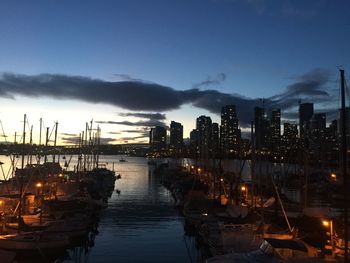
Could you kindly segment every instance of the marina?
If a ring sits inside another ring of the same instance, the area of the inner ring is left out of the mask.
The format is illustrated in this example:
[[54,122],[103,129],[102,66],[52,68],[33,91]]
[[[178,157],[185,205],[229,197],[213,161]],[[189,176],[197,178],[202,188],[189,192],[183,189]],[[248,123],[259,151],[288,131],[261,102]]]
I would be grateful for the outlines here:
[[350,0],[282,0],[278,1],[256,0],[125,1],[117,0],[93,1],[22,1],[2,0],[0,11],[0,105],[0,263],[309,263],[350,263],[350,187],[349,183],[350,151],[350,102],[349,77],[350,5]]
[[[123,157],[128,161],[119,163],[120,156],[105,156],[101,155],[99,160],[106,165],[107,169],[114,168],[117,173],[122,175],[121,179],[117,179],[112,193],[108,200],[108,205],[99,212],[90,229],[86,231],[87,235],[75,238],[72,242],[62,248],[57,247],[52,251],[42,254],[35,250],[28,253],[16,253],[15,262],[115,262],[117,257],[119,262],[193,262],[196,258],[198,252],[193,238],[185,235],[184,230],[183,219],[178,213],[174,205],[174,200],[170,193],[161,183],[161,178],[153,174],[147,164],[147,158],[129,157]],[[9,167],[9,156],[1,156],[5,172]],[[83,213],[76,216],[81,225],[86,219]],[[78,163],[78,157],[73,157],[71,161],[72,167]],[[64,159],[60,159],[64,166]],[[25,221],[29,222],[29,218]]]

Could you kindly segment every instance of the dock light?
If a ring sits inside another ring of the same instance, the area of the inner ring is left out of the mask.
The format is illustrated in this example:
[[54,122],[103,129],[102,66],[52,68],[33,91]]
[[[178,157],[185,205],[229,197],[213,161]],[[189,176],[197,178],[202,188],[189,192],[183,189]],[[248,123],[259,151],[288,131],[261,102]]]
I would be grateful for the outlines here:
[[246,191],[246,187],[245,186],[241,186],[241,190],[242,192]]
[[330,234],[330,242],[332,249],[332,256],[334,259],[335,253],[334,254],[335,249],[334,239],[333,234],[334,236],[333,227],[333,221],[331,220],[323,220],[322,222],[323,226],[327,227],[328,228],[329,226]]
[[330,177],[332,177],[330,178],[336,181],[337,179],[337,175],[335,173],[331,173]]
[[42,187],[42,183],[38,182],[36,185],[37,188],[41,188]]
[[330,224],[329,221],[325,220],[322,221],[323,226],[328,227],[329,227]]

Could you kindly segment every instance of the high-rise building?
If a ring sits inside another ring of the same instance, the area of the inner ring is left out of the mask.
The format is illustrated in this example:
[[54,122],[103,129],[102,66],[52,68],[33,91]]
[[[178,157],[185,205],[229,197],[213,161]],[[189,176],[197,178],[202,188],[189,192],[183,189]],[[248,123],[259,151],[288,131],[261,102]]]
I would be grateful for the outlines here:
[[326,146],[326,160],[329,165],[334,166],[338,164],[339,158],[339,147],[340,147],[339,143],[338,128],[338,124],[337,120],[333,120],[326,129],[326,134],[325,138]]
[[237,154],[239,149],[240,133],[240,131],[238,127],[238,122],[236,110],[236,106],[234,105],[228,105],[221,108],[221,115],[220,138],[220,146],[223,154],[228,155],[230,155]]
[[300,137],[303,138],[307,137],[310,130],[311,122],[312,117],[314,113],[314,107],[313,103],[300,103],[299,106],[299,123],[300,133]]
[[159,153],[167,151],[166,150],[166,128],[160,126],[156,126],[153,128],[151,128],[150,135],[150,148],[151,152],[155,152]]
[[297,138],[298,134],[298,132],[297,125],[295,124],[289,123],[285,123],[283,124],[284,128],[283,135],[284,136],[289,139],[293,140]]
[[190,133],[190,154],[192,158],[198,158],[199,156],[199,150],[198,135],[198,131],[197,129],[193,129]]
[[324,113],[316,113],[318,114],[314,114],[311,120],[311,126],[309,139],[310,141],[310,150],[311,158],[312,158],[317,161],[324,163],[326,160],[326,114]]
[[171,153],[177,155],[177,154],[181,154],[183,149],[183,128],[182,124],[174,121],[171,121],[170,128],[170,140],[169,149]]
[[270,126],[269,133],[269,141],[270,143],[269,148],[274,152],[278,153],[279,147],[280,149],[281,135],[281,113],[280,109],[273,109],[271,112]]
[[196,128],[198,132],[198,142],[199,158],[203,159],[207,159],[213,157],[211,156],[212,150],[212,121],[210,117],[202,115],[203,116],[198,117],[196,123]]
[[267,144],[268,129],[269,125],[268,121],[266,117],[264,108],[259,107],[255,107],[254,109],[254,113],[255,137],[255,148],[258,149],[262,149],[266,148]]
[[281,147],[282,156],[288,161],[299,161],[298,152],[298,129],[297,124],[288,123],[284,123],[283,126],[283,133]]
[[218,156],[220,148],[219,137],[219,127],[218,123],[212,123],[212,152],[213,156]]
[[[347,147],[350,148],[350,113],[350,107],[346,107],[345,110],[345,123],[346,123],[345,127],[346,137]],[[338,128],[339,134],[340,140],[342,136],[342,110],[339,110]]]

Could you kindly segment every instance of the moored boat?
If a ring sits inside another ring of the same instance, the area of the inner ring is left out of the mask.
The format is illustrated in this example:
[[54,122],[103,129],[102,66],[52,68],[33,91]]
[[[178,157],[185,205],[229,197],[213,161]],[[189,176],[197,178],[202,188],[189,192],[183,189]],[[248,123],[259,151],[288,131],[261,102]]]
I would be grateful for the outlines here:
[[66,235],[58,234],[54,234],[54,235],[43,232],[31,232],[29,233],[20,233],[4,235],[0,235],[0,249],[9,250],[22,251],[50,249],[64,248],[70,243]]

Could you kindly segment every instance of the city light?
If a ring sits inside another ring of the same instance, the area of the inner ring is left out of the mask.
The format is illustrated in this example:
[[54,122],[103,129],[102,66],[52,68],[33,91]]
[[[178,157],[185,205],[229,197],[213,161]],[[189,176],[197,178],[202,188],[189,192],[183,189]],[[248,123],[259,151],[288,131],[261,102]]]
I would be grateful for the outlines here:
[[39,183],[35,183],[37,184],[35,185],[37,188],[41,188],[42,187],[42,183],[41,182],[37,182]]

